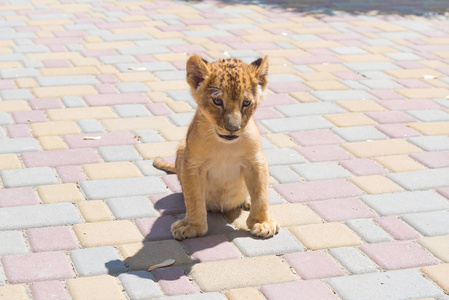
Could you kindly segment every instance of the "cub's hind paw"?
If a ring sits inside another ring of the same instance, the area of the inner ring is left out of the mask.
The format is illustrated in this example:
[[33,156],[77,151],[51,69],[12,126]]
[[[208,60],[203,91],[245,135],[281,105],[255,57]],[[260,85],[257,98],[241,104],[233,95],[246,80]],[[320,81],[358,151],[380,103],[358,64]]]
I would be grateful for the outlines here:
[[273,236],[279,231],[280,227],[280,226],[277,221],[274,220],[270,218],[269,220],[261,223],[255,223],[250,229],[251,234],[260,237],[264,238],[268,238]]
[[248,196],[242,204],[241,203],[241,207],[244,211],[245,210],[249,211],[251,207],[251,200]]
[[207,224],[203,225],[195,225],[189,224],[184,218],[183,220],[179,220],[172,224],[171,229],[172,235],[176,240],[180,240],[193,237],[202,236],[206,234],[208,229]]

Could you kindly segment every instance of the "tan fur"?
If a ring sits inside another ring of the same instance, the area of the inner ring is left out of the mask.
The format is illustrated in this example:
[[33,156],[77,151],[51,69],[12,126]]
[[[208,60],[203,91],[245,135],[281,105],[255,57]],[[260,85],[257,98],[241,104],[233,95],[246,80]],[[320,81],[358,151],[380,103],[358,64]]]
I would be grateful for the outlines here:
[[[252,116],[262,98],[262,93],[267,86],[268,61],[267,57],[257,60],[249,65],[235,59],[217,61],[210,64],[197,55],[192,55],[187,62],[187,81],[191,87],[192,95],[198,104],[198,108],[188,130],[187,137],[178,148],[175,166],[155,159],[154,166],[171,172],[175,170],[182,186],[186,205],[186,218],[174,223],[171,228],[173,237],[179,240],[186,238],[205,235],[208,229],[206,215],[208,210],[224,212],[243,205],[251,208],[247,222],[252,234],[263,237],[271,237],[279,231],[279,224],[268,216],[268,167],[261,147],[259,131]],[[231,141],[222,137],[227,136]],[[232,140],[233,136],[239,136]]]

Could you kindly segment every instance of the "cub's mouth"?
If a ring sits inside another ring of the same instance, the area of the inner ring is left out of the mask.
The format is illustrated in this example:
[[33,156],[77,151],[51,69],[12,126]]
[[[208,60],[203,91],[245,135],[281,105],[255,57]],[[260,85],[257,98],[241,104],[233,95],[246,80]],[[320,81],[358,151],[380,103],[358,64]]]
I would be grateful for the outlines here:
[[222,135],[217,132],[217,133],[219,137],[230,141],[233,140],[237,139],[240,136],[232,134],[228,135]]

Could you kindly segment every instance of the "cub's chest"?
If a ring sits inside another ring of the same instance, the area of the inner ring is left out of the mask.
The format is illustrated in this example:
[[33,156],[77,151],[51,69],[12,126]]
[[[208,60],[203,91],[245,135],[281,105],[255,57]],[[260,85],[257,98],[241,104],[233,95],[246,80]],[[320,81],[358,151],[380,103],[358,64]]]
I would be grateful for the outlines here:
[[225,159],[221,160],[214,161],[209,163],[207,167],[206,177],[208,181],[221,182],[229,182],[237,180],[242,176],[242,164],[238,161],[233,161]]

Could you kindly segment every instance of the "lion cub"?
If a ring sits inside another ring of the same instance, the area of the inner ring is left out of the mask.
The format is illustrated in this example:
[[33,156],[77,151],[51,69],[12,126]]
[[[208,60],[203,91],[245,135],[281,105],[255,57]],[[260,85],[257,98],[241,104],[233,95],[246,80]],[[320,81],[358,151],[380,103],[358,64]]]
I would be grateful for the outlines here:
[[183,189],[186,208],[186,218],[171,225],[172,236],[177,240],[204,235],[208,231],[207,218],[207,210],[225,212],[243,205],[250,208],[247,225],[253,235],[268,238],[277,233],[280,225],[268,216],[268,169],[265,157],[262,151],[259,131],[252,117],[261,99],[268,82],[268,58],[259,59],[248,65],[237,59],[220,60],[210,63],[195,54],[187,60],[187,81],[191,88],[192,95],[198,104],[198,108],[189,127],[186,138],[178,147],[175,165],[156,159],[153,166],[177,174]]

